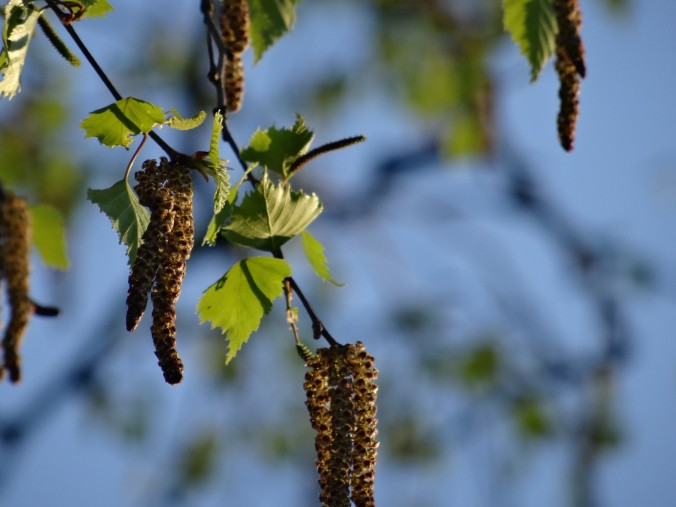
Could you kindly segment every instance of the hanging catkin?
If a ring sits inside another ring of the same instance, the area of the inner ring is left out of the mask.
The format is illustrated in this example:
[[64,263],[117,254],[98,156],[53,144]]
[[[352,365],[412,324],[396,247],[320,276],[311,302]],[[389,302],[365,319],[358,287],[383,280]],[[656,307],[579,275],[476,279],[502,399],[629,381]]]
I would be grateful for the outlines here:
[[135,187],[141,204],[150,208],[151,214],[148,226],[142,237],[142,243],[138,250],[130,271],[126,322],[127,330],[132,331],[136,328],[145,310],[149,294],[161,259],[162,253],[166,248],[167,238],[173,226],[174,221],[173,204],[170,192],[161,185],[166,177],[165,170],[166,163],[159,167],[155,160],[148,160],[143,163],[143,168],[134,175],[138,183]]
[[555,66],[560,82],[559,94],[560,102],[560,107],[557,119],[557,127],[559,139],[562,146],[566,151],[571,151],[574,145],[576,124],[579,112],[580,78],[584,78],[586,74],[585,51],[580,32],[582,21],[582,16],[578,0],[554,0],[554,9],[558,26],[558,33],[556,39],[556,57]]
[[559,95],[560,103],[560,107],[557,119],[557,127],[559,139],[562,146],[566,151],[571,151],[574,145],[576,124],[579,112],[579,99],[580,83],[578,74],[574,66],[563,50],[558,47],[555,65],[560,82]]
[[6,282],[8,297],[11,308],[10,319],[6,329],[2,343],[4,358],[3,370],[7,371],[12,382],[19,382],[21,378],[21,363],[19,348],[30,318],[34,310],[34,306],[29,296],[30,223],[28,209],[26,201],[5,191],[0,209],[0,243],[2,251],[2,274]]
[[320,500],[323,507],[350,507],[350,500],[358,507],[369,507],[375,505],[373,493],[378,444],[376,440],[376,398],[377,388],[374,381],[377,376],[373,359],[366,351],[362,343],[358,342],[354,345],[336,345],[320,350],[306,361],[306,365],[309,369],[305,378],[306,404],[309,412],[311,425],[315,431],[316,464],[319,474]]
[[175,306],[179,296],[186,269],[186,263],[192,250],[194,239],[194,226],[192,208],[193,189],[190,168],[170,161],[163,157],[158,165],[154,159],[144,162],[142,170],[136,173],[138,183],[135,187],[140,203],[150,208],[151,214],[149,224],[144,234],[129,276],[129,290],[127,298],[127,327],[130,331],[135,329],[146,307],[149,293],[153,305],[151,333],[158,362],[168,383],[175,384],[182,380],[183,364],[176,350],[176,317]]
[[554,10],[558,26],[557,42],[557,47],[563,50],[575,68],[580,77],[584,78],[586,74],[585,49],[581,37],[582,15],[578,0],[554,0]]
[[228,112],[236,112],[241,108],[244,91],[244,69],[242,55],[249,45],[249,13],[247,0],[223,0],[221,7],[221,16],[220,20],[222,41],[227,51],[225,64],[222,78],[224,83]]
[[182,379],[183,364],[176,350],[176,317],[175,306],[180,294],[182,282],[185,276],[186,264],[192,250],[194,238],[194,228],[192,208],[192,182],[189,168],[176,164],[169,168],[167,187],[172,196],[174,218],[173,227],[168,234],[166,248],[163,252],[151,296],[153,304],[153,322],[151,329],[156,355],[166,381],[171,384],[179,383]]
[[376,423],[376,401],[377,387],[375,383],[378,373],[375,367],[374,358],[366,351],[362,342],[357,342],[349,351],[347,361],[353,376],[354,388],[355,421],[354,438],[354,456],[351,485],[352,489],[351,498],[356,506],[365,507],[375,507],[374,492],[375,467],[376,463],[378,443],[375,438],[377,434]]

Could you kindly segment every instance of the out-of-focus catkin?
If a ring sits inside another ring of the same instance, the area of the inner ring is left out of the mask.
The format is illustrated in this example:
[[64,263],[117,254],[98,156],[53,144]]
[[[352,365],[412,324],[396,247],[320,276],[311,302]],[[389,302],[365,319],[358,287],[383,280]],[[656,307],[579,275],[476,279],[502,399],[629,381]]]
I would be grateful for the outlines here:
[[581,36],[582,15],[578,0],[555,0],[553,4],[558,26],[558,33],[556,39],[556,57],[555,66],[560,82],[559,94],[560,102],[560,107],[557,119],[557,124],[559,139],[562,146],[566,151],[571,151],[574,145],[576,124],[579,112],[580,78],[584,78],[586,74],[585,51]]
[[188,167],[161,158],[159,164],[152,160],[143,163],[143,170],[136,174],[137,184],[135,188],[139,196],[139,201],[150,208],[151,214],[149,225],[143,236],[143,241],[130,272],[128,297],[127,328],[131,331],[136,327],[146,307],[149,292],[153,305],[151,332],[157,358],[165,379],[170,384],[179,383],[182,379],[183,364],[176,350],[176,303],[180,295],[181,287],[186,271],[186,264],[191,253],[194,241],[194,222],[192,208],[193,191],[190,171]]
[[377,454],[376,427],[376,399],[377,387],[374,382],[377,376],[373,359],[366,351],[362,343],[358,342],[354,345],[336,345],[320,350],[306,361],[308,369],[304,385],[311,424],[315,432],[316,465],[319,473],[320,501],[323,506],[351,506],[350,500],[358,507],[375,506],[373,492]]
[[2,344],[4,355],[4,363],[1,371],[7,371],[12,382],[17,382],[21,380],[21,364],[19,348],[30,318],[34,310],[34,306],[29,295],[29,281],[30,223],[27,202],[23,199],[19,198],[8,192],[4,192],[0,209],[0,244],[2,264],[2,275],[6,281],[8,297],[11,308],[10,319],[6,328]]
[[559,139],[562,146],[566,151],[571,151],[574,145],[576,124],[579,112],[579,101],[580,83],[578,74],[574,66],[563,50],[557,48],[556,64],[555,63],[560,82],[559,95],[560,103],[560,107],[557,119],[557,127]]
[[228,112],[236,112],[241,108],[244,92],[244,69],[242,55],[249,45],[250,40],[249,33],[249,12],[247,0],[223,0],[221,7],[221,14],[220,21],[222,42],[227,51],[222,77],[225,89]]
[[585,49],[581,36],[582,15],[578,0],[555,0],[553,5],[558,27],[557,42],[557,47],[564,51],[575,68],[580,77],[584,78],[586,74]]

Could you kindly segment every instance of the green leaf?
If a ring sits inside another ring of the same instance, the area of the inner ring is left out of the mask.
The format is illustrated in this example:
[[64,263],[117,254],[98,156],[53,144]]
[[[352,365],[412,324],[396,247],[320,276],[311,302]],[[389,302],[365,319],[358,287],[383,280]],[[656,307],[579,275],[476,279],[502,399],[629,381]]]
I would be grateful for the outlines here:
[[322,211],[322,205],[316,195],[309,196],[300,191],[294,191],[287,185],[275,185],[265,173],[256,190],[246,195],[241,204],[233,209],[232,220],[228,225],[223,228],[223,235],[233,243],[273,252],[293,237],[301,233]]
[[286,176],[291,165],[298,157],[306,153],[314,137],[313,132],[308,129],[302,117],[297,115],[295,123],[290,129],[284,128],[278,129],[273,126],[265,131],[257,130],[252,137],[249,146],[240,152],[244,161],[262,165],[273,171]]
[[335,281],[331,275],[327,265],[327,260],[324,254],[324,248],[322,244],[307,231],[303,231],[302,236],[302,241],[305,254],[311,266],[317,275],[324,280],[329,282],[337,286],[341,286],[345,285]]
[[41,256],[44,263],[48,266],[58,269],[68,269],[69,265],[66,246],[65,228],[63,218],[59,211],[52,206],[45,204],[36,204],[29,207],[31,219],[32,229],[32,239],[34,244]]
[[219,234],[226,223],[230,220],[232,213],[232,207],[228,202],[221,210],[213,215],[208,225],[206,234],[202,242],[202,246],[215,246]]
[[516,423],[518,429],[524,437],[533,438],[539,438],[544,437],[551,433],[552,429],[552,423],[548,417],[540,400],[533,397],[523,397],[525,398],[515,400],[513,408],[513,413]]
[[39,18],[42,12],[34,7],[24,5],[23,0],[10,0],[4,8],[4,21],[2,37],[4,46],[0,55],[0,70],[3,75],[0,85],[0,98],[7,97],[11,100],[20,89],[20,76],[25,63],[28,48]]
[[137,250],[142,241],[142,236],[148,224],[150,215],[146,208],[141,205],[132,189],[125,179],[119,181],[109,188],[102,190],[88,189],[87,198],[93,203],[98,205],[101,211],[107,215],[111,221],[113,228],[118,232],[120,243],[126,244],[130,265],[134,261]]
[[291,269],[287,262],[281,259],[260,257],[254,257],[237,262],[228,272],[206,290],[198,303],[197,308],[201,323],[209,320],[212,329],[219,327],[228,340],[228,352],[226,358],[226,364],[231,361],[253,332],[258,329],[262,317],[270,311],[273,301],[282,294],[283,280],[291,275]]
[[250,34],[256,63],[260,60],[264,52],[276,42],[281,37],[292,29],[296,19],[296,7],[300,0],[249,0],[250,20]]
[[531,67],[531,81],[535,81],[543,67],[553,54],[555,50],[555,38],[558,29],[551,0],[503,0],[504,11],[503,22],[505,29],[510,33],[512,38],[528,61]]
[[193,129],[201,125],[204,121],[206,117],[206,113],[204,111],[200,111],[192,117],[186,118],[182,117],[173,107],[171,110],[172,116],[166,121],[166,125],[175,129],[185,131]]
[[113,8],[107,0],[80,0],[79,3],[81,3],[86,9],[83,17],[103,17],[109,12],[113,10]]
[[233,206],[236,200],[239,188],[241,185],[247,178],[249,174],[256,166],[251,165],[235,185],[230,187],[226,201],[221,209],[214,213],[208,226],[207,231],[201,245],[212,246],[216,246],[217,237],[221,230],[229,221],[232,215]]
[[101,144],[111,147],[120,146],[128,148],[132,141],[132,137],[141,133],[149,133],[154,126],[163,124],[166,119],[161,108],[152,104],[132,97],[128,97],[93,112],[81,122],[81,128],[85,130],[87,137],[96,137]]

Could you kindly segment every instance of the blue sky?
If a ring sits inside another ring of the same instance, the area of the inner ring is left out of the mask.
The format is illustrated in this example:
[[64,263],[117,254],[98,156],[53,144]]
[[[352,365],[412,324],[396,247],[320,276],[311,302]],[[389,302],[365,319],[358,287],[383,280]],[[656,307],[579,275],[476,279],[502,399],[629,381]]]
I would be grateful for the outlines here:
[[[676,341],[676,268],[674,264],[676,204],[676,140],[674,135],[676,68],[670,56],[676,46],[676,2],[634,2],[626,13],[613,17],[599,2],[583,1],[589,77],[582,83],[581,110],[575,152],[566,155],[558,146],[555,131],[557,82],[549,67],[536,84],[529,84],[526,64],[510,44],[496,54],[496,71],[508,75],[498,94],[499,144],[514,148],[535,169],[546,196],[597,243],[617,244],[657,267],[658,282],[650,291],[620,286],[635,337],[630,359],[615,385],[618,419],[626,430],[623,445],[603,460],[598,480],[603,506],[667,505],[676,492],[671,475],[676,449],[670,422],[676,419]],[[490,305],[485,301],[471,256],[476,244],[499,244],[525,291],[567,352],[594,348],[594,322],[557,250],[535,224],[490,199],[503,180],[469,164],[442,163],[437,170],[404,178],[396,193],[382,204],[378,218],[342,227],[321,219],[312,229],[325,243],[337,278],[349,284],[340,291],[322,286],[316,291],[334,335],[363,338],[387,380],[420,377],[406,359],[407,346],[389,341],[385,332],[388,306],[436,296],[442,318],[462,330],[483,326],[494,317],[476,318]],[[244,349],[243,364],[266,371],[267,381],[239,386],[244,395],[212,394],[203,375],[195,374],[174,390],[164,386],[151,353],[149,336],[122,334],[104,373],[119,378],[116,393],[125,404],[142,388],[148,391],[159,426],[139,448],[127,444],[89,414],[76,395],[50,414],[17,456],[17,466],[0,492],[0,504],[9,506],[70,505],[150,506],[172,452],[171,438],[180,440],[191,427],[206,425],[227,430],[231,424],[247,424],[234,413],[246,397],[272,406],[300,399],[300,387],[284,389],[300,371],[282,372],[274,367],[274,355],[282,347],[272,340],[285,334],[280,315]],[[379,467],[378,500],[380,505],[453,505],[566,505],[567,449],[555,443],[533,451],[515,449],[503,466],[514,466],[509,498],[492,498],[501,476],[484,477],[481,472],[509,444],[495,414],[482,414],[488,430],[484,437],[454,444],[453,452],[431,465],[412,468],[383,462]],[[0,412],[4,417],[21,409],[87,344],[109,308],[123,305],[127,272],[123,251],[103,217],[91,206],[84,206],[75,219],[71,253],[74,268],[64,286],[81,288],[64,302],[63,319],[32,323],[24,348],[27,378],[19,388],[1,384]],[[355,6],[330,7],[330,23],[320,30],[326,49],[317,44],[316,21],[327,6],[304,3],[295,32],[272,49],[260,65],[250,71],[244,111],[234,118],[233,129],[243,144],[258,125],[292,123],[293,105],[277,107],[286,86],[299,76],[285,55],[312,48],[302,65],[310,72],[328,58],[348,68],[360,62],[370,20]],[[308,111],[307,118],[323,141],[364,132],[369,143],[329,158],[314,181],[329,189],[332,200],[359,191],[361,179],[389,147],[413,145],[430,130],[401,108],[394,108],[376,92],[365,92],[330,119]],[[207,496],[192,498],[192,505],[301,505],[312,486],[308,471],[264,461],[244,443],[229,442],[220,482]],[[82,30],[83,37],[112,69],[125,66],[120,54],[132,54],[145,17],[157,9],[157,3],[119,2],[115,14]],[[190,311],[201,291],[221,274],[208,267],[192,266],[182,299],[185,334],[203,335]],[[161,3],[175,36],[202,28],[194,5],[173,0]],[[76,70],[82,114],[102,106],[102,88],[87,68]],[[127,154],[108,152],[96,178],[101,187],[112,183],[107,167],[123,167]],[[184,347],[185,363],[196,371],[208,349],[195,338]],[[35,278],[48,295],[53,290],[51,275],[37,268]],[[123,19],[130,20],[124,37],[110,37],[109,30]],[[169,106],[174,97],[143,97]],[[300,266],[297,276],[311,284],[311,276]],[[91,147],[93,141],[74,138],[73,144]],[[444,427],[444,420],[430,420],[429,427]],[[454,412],[456,399],[440,410]],[[123,83],[135,93],[138,82]],[[459,209],[465,219],[453,219]],[[300,260],[291,248],[292,261]]]

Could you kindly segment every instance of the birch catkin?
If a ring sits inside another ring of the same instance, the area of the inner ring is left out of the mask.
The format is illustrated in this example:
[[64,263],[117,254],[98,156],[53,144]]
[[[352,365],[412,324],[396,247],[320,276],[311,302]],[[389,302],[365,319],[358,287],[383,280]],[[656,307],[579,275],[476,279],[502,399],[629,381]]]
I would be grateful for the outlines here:
[[140,203],[149,207],[151,215],[148,227],[144,234],[129,276],[129,290],[127,298],[127,330],[135,329],[145,309],[149,294],[153,305],[151,332],[157,358],[165,379],[170,384],[179,383],[182,379],[183,364],[176,350],[176,303],[180,295],[182,283],[185,276],[187,260],[190,256],[194,241],[194,222],[192,208],[193,191],[190,169],[161,157],[159,165],[153,160],[144,162],[143,169],[136,174],[137,184],[135,188],[139,196]]
[[586,74],[585,49],[581,37],[582,14],[580,9],[578,0],[555,0],[553,4],[558,26],[558,33],[556,39],[556,57],[555,66],[560,82],[559,94],[560,102],[560,107],[557,119],[557,128],[560,142],[565,151],[571,151],[574,145],[576,124],[579,113],[580,78],[584,78]]
[[226,94],[227,108],[228,112],[236,112],[241,108],[244,92],[244,69],[242,55],[249,45],[249,12],[247,0],[223,0],[221,7],[221,16],[220,21],[222,42],[227,51],[225,64],[222,77]]
[[30,299],[29,292],[30,223],[27,204],[25,200],[6,192],[3,197],[2,204],[0,208],[0,243],[2,251],[2,274],[6,282],[8,297],[11,308],[10,319],[6,328],[2,344],[4,355],[4,363],[1,371],[7,371],[12,382],[19,382],[21,378],[21,361],[19,348],[27,327],[30,318],[34,310],[34,305]]
[[558,47],[555,65],[560,82],[559,94],[560,104],[559,112],[557,118],[557,127],[559,139],[562,146],[566,151],[571,151],[573,148],[575,137],[576,124],[579,113],[579,101],[580,83],[578,74],[575,67],[562,49]]
[[352,501],[356,507],[370,507],[375,505],[373,493],[374,489],[375,467],[377,457],[376,400],[377,387],[374,382],[377,376],[373,359],[366,351],[362,343],[358,342],[354,345],[336,345],[320,350],[305,363],[308,368],[304,385],[311,425],[315,431],[316,466],[319,474],[320,500],[323,507],[349,507]]
[[166,188],[171,192],[174,216],[173,225],[167,237],[166,250],[162,253],[162,257],[151,296],[153,304],[153,321],[151,332],[159,364],[168,383],[175,384],[182,380],[183,364],[176,350],[176,317],[175,306],[181,291],[181,287],[186,271],[186,264],[193,246],[194,230],[192,207],[192,182],[189,168],[179,165],[174,165],[169,172]]

